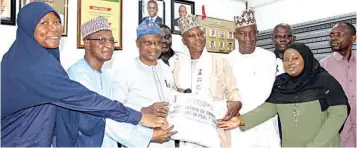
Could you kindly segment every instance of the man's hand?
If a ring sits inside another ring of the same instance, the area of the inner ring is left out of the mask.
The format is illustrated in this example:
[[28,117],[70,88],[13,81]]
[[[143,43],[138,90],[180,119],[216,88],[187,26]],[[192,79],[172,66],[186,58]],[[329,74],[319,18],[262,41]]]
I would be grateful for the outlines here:
[[224,121],[228,121],[229,120],[234,116],[240,115],[239,114],[239,112],[242,106],[242,103],[239,101],[227,101],[227,109],[228,109],[226,114],[223,118]]
[[239,126],[244,125],[244,122],[240,119],[241,118],[236,116],[234,117],[233,117],[229,120],[228,121],[218,120],[217,122],[217,126],[220,128],[224,129],[225,131],[233,129]]
[[166,129],[156,128],[154,129],[153,134],[151,141],[156,142],[162,143],[168,141],[169,141],[171,136],[176,134],[178,132],[176,131],[170,131],[172,130],[174,126],[171,126],[171,127],[165,130]]
[[158,117],[152,114],[142,114],[142,119],[141,117],[140,124],[141,124],[148,127],[152,128],[156,128],[158,127],[163,129],[167,129],[168,125],[168,123],[166,119],[164,118]]
[[168,110],[168,102],[157,102],[147,107],[143,107],[141,110],[142,113],[145,114],[153,114],[157,116],[157,117],[161,117],[165,118],[167,114]]

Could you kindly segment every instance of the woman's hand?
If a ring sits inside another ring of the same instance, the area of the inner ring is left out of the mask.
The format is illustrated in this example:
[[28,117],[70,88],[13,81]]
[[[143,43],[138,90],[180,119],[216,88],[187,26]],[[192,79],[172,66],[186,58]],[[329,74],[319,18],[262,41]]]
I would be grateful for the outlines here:
[[229,120],[228,121],[220,120],[217,121],[217,126],[220,128],[224,129],[226,132],[226,130],[230,130],[238,127],[239,126],[244,125],[243,120],[241,120],[241,118],[236,116],[234,117],[233,117]]
[[227,112],[223,118],[224,121],[226,121],[230,120],[233,116],[237,116],[238,115],[240,110],[242,106],[242,103],[239,101],[227,101]]

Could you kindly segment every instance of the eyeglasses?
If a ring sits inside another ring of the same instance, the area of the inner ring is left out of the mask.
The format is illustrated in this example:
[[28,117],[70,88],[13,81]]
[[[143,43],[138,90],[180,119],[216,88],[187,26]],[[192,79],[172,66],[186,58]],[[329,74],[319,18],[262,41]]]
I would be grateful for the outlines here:
[[91,38],[86,40],[90,40],[99,41],[100,44],[105,44],[110,43],[108,44],[113,45],[117,43],[119,43],[113,39],[109,39],[98,37],[100,38]]
[[143,43],[148,46],[153,46],[151,45],[160,46],[163,44],[159,41],[154,42],[150,41],[144,41],[141,43]]

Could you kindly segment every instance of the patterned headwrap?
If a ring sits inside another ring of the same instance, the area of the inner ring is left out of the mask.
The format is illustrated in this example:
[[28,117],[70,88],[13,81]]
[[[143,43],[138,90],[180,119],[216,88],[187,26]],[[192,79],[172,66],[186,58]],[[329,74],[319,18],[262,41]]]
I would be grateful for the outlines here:
[[237,28],[239,28],[251,25],[255,25],[256,23],[255,17],[254,14],[254,10],[253,10],[249,8],[249,9],[243,11],[242,15],[240,16],[236,16],[235,15],[234,20],[236,27]]
[[82,39],[83,39],[90,35],[99,31],[106,30],[107,30],[111,31],[110,26],[107,19],[105,17],[101,16],[98,17],[93,19],[92,19],[86,22],[81,25],[81,29]]
[[202,27],[202,25],[199,21],[199,18],[197,16],[190,14],[186,15],[188,16],[184,16],[179,19],[178,22],[181,33],[182,34],[188,30],[189,30],[196,27]]
[[137,32],[137,39],[138,39],[143,36],[146,35],[155,34],[160,35],[160,26],[154,22],[149,19],[144,20],[139,26],[138,26],[136,30]]

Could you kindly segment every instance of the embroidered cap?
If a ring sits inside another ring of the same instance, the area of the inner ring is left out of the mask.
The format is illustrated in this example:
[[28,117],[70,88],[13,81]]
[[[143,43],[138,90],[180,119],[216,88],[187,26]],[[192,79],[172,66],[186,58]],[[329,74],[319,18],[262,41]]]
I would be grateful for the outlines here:
[[146,35],[155,34],[160,35],[160,28],[158,24],[149,19],[144,20],[139,26],[138,26],[136,30],[137,32],[137,39],[138,39],[143,36]]
[[242,15],[240,16],[236,16],[235,15],[234,20],[236,27],[237,28],[243,27],[251,25],[255,25],[256,23],[256,22],[254,14],[255,13],[253,9],[249,8],[249,9],[243,11]]
[[105,17],[101,16],[98,17],[93,19],[92,19],[82,24],[81,27],[82,39],[83,39],[90,35],[99,31],[106,30],[112,31],[111,30],[108,21]]
[[200,27],[202,26],[200,22],[199,23],[199,18],[197,16],[190,14],[187,15],[179,18],[178,23],[181,33],[182,34],[188,30],[189,30],[196,27]]

